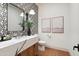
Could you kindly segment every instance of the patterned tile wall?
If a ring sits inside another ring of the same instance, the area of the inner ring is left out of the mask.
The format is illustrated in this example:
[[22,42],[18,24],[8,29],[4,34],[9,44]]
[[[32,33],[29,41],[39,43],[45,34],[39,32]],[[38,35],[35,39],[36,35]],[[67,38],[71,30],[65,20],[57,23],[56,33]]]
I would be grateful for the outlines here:
[[0,35],[4,35],[7,34],[7,4],[3,3],[2,5],[0,2]]
[[[32,16],[30,15],[28,16],[32,19],[30,20],[33,20],[34,26],[32,28],[32,34],[34,34],[38,33],[38,9],[37,5],[36,5],[33,3],[15,3],[13,4],[21,8],[26,12],[29,12],[30,9],[34,9],[36,13],[36,14]],[[0,37],[2,35],[6,35],[8,32],[8,16],[7,18],[8,14],[8,9],[7,9],[8,7],[7,3],[6,3],[1,4],[0,2]],[[18,31],[14,32],[15,31],[13,31],[9,33],[13,35],[15,32],[18,36],[20,34],[24,34],[25,33],[26,35],[26,32],[19,31],[21,32]]]

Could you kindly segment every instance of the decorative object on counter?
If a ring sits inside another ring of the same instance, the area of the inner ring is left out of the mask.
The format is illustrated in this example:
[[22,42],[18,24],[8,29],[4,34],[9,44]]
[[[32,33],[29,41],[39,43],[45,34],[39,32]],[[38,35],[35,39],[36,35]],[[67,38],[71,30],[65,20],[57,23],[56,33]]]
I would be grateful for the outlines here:
[[23,27],[22,31],[24,31],[26,26],[27,28],[27,35],[30,36],[31,34],[31,27],[33,26],[33,22],[29,19],[26,18],[26,22],[25,20],[21,21],[23,22],[18,25],[21,25],[22,29]]
[[9,35],[4,36],[6,35],[1,36],[0,40],[1,38],[0,42],[10,40],[12,37]]
[[4,40],[10,40],[12,37],[10,35],[6,35],[4,38]]
[[31,20],[27,20],[25,24],[28,30],[27,31],[27,35],[30,36],[31,34],[31,27],[33,26],[33,22]]
[[26,13],[23,13],[23,12],[19,15],[22,17],[26,16],[26,20],[23,19],[22,23],[19,24],[19,26],[20,24],[23,29],[22,31],[26,30],[25,29],[25,25],[27,28],[27,35],[29,35],[30,37],[31,33],[31,29],[30,28],[32,27],[33,23],[29,18],[29,15],[35,15],[35,11],[32,9],[30,9],[30,11]]
[[33,24],[32,20],[27,16],[31,15],[35,15],[35,11],[32,9],[27,13],[26,14],[26,21],[25,25],[27,28],[27,35],[30,36],[31,34],[31,26],[32,28]]
[[1,39],[0,41],[4,41],[4,37],[6,36],[1,36],[0,40]]

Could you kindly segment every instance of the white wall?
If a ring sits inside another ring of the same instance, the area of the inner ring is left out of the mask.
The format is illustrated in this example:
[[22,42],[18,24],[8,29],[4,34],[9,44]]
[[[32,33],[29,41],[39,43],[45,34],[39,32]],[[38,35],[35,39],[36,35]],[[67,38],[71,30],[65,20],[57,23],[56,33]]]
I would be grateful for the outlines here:
[[[46,46],[48,46],[52,48],[58,47],[59,48],[68,49],[69,51],[70,47],[70,41],[69,37],[70,31],[70,20],[69,15],[70,17],[69,10],[69,4],[60,4],[56,3],[58,4],[53,3],[51,4],[52,3],[48,4],[47,3],[45,4],[41,4],[37,5],[39,6],[39,10],[38,8],[39,14],[38,12],[39,16],[38,14],[39,19],[38,22],[39,22],[38,25],[39,30],[38,28],[39,32],[40,36],[39,34],[41,40],[45,40],[46,42]],[[47,36],[50,35],[46,33],[42,33],[41,30],[41,18],[50,17],[54,17],[55,16],[64,16],[64,33],[63,34],[59,33],[61,34],[52,34],[52,39],[51,39]]]
[[[79,53],[76,48],[73,52],[73,46],[79,44],[79,4],[78,3],[66,4],[67,3],[63,4],[56,4],[52,3],[54,4],[41,4],[37,5],[39,6],[39,24],[38,22],[39,26],[39,30],[40,38],[41,40],[45,40],[47,44],[45,45],[51,46],[49,47],[54,48],[54,46],[57,47],[61,48],[68,49],[72,56],[73,55],[79,55]],[[52,17],[57,16],[64,16],[64,33],[62,34],[52,34],[53,36],[52,37],[54,38],[51,39],[49,38],[47,33],[42,33],[41,30],[41,18],[46,17],[50,17],[54,16]]]
[[76,48],[73,52],[73,49],[72,49],[74,45],[75,45],[79,44],[79,3],[73,3],[71,4],[70,5],[70,16],[71,20],[70,18],[71,22],[71,32],[70,36],[71,42],[70,50],[73,56],[74,55],[79,55],[79,53]]

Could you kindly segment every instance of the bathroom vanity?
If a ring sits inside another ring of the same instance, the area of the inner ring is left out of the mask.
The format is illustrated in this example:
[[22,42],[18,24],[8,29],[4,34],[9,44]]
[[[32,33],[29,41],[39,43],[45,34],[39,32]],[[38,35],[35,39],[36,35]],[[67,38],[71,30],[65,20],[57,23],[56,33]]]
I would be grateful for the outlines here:
[[[0,4],[0,8],[2,12],[0,14],[1,18],[2,18],[0,22],[1,22],[0,27],[0,36],[5,36],[9,34],[10,35],[12,36],[9,36],[13,38],[10,40],[5,41],[1,42],[0,43],[0,56],[12,56],[16,55],[16,52],[19,50],[20,50],[17,54],[18,55],[32,55],[30,54],[35,55],[36,55],[34,51],[34,49],[37,49],[36,45],[37,47],[37,42],[39,41],[37,33],[38,33],[38,8],[36,4],[32,3],[22,3],[24,4],[18,3],[2,3],[4,4]],[[25,26],[23,27],[19,24],[22,23],[24,21],[26,21],[26,17],[27,18],[32,20],[34,25],[33,26],[31,30],[31,34],[33,35],[29,36],[25,36],[27,35],[27,27]],[[32,15],[28,14],[28,18],[26,15],[32,8],[35,12],[35,15]],[[23,17],[21,16],[22,12],[24,14]],[[4,14],[1,14],[2,13]],[[17,37],[14,37],[15,36]],[[27,54],[26,53],[27,51]]]
[[[18,52],[18,55],[22,55],[23,56],[23,55],[35,55],[35,52],[37,50],[37,43],[38,43],[39,39],[38,39],[38,35],[36,34],[35,35],[31,35],[31,36],[22,36],[22,37],[15,37],[11,39],[12,40],[4,41],[4,42],[0,42],[0,56],[14,56],[16,54],[17,49],[19,50],[22,47],[22,49]],[[24,46],[22,47],[22,45],[24,44]],[[25,45],[24,42],[25,42]],[[35,51],[34,50],[35,49]],[[25,41],[26,41],[26,42]],[[30,49],[31,49],[31,50]],[[29,51],[30,50],[30,51]]]

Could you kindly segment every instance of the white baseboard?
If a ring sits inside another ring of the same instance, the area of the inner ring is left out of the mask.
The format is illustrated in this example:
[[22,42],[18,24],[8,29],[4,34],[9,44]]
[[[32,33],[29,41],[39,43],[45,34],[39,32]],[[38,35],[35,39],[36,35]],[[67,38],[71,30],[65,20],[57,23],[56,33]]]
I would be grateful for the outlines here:
[[46,47],[56,49],[68,52],[70,53],[68,49],[63,48],[54,46],[53,47],[45,45]]

